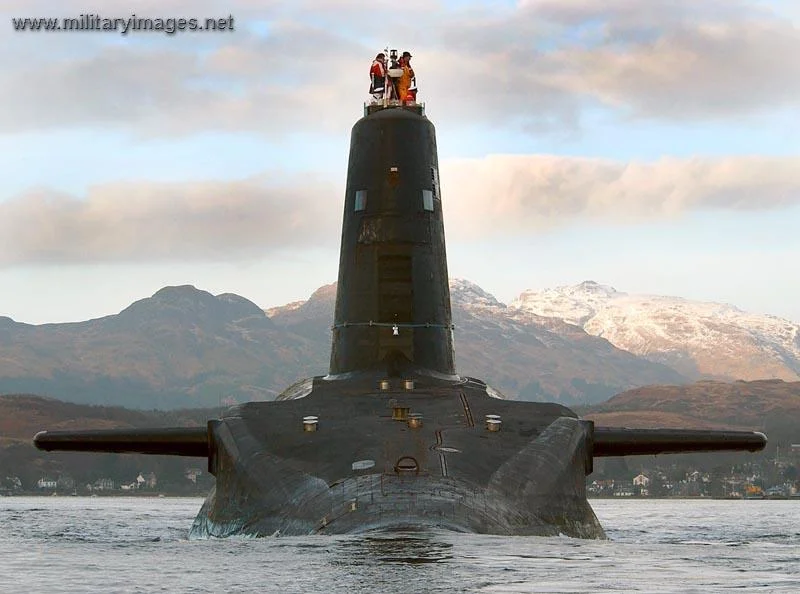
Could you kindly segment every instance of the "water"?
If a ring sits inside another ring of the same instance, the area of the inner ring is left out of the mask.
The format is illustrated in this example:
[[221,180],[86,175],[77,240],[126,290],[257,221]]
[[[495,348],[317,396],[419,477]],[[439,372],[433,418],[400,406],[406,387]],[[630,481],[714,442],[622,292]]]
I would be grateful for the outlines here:
[[361,592],[710,592],[740,590],[751,592],[800,592],[800,501],[596,500],[591,502],[611,541],[586,541],[567,538],[505,537],[435,532],[386,534],[374,537],[289,537],[258,539],[187,540],[188,530],[203,500],[192,498],[172,499],[47,497],[27,498],[0,497],[0,592],[346,592],[350,594]]

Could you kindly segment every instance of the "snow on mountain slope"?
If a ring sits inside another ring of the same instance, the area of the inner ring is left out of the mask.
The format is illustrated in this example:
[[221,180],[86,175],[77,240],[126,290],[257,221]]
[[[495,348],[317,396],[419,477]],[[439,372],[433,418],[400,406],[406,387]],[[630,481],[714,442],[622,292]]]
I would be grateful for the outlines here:
[[[507,306],[473,283],[462,279],[450,279],[450,292],[453,316],[456,368],[458,372],[484,380],[510,398],[529,400],[556,401],[566,404],[601,402],[615,394],[635,386],[684,383],[689,380],[668,366],[650,361],[614,346],[607,340],[590,335],[580,328],[553,318],[542,318],[529,314],[526,320],[516,320],[509,314]],[[330,328],[334,315],[336,284],[318,289],[308,301],[294,303],[268,310],[268,315],[278,328],[307,339],[319,359],[330,354]]]
[[515,318],[536,321],[532,316],[555,318],[579,326],[590,334],[604,338],[616,346],[654,361],[664,363],[691,377],[709,377],[750,380],[761,379],[780,379],[791,381],[800,380],[800,324],[773,316],[748,313],[728,304],[690,301],[682,298],[648,295],[631,295],[592,281],[586,281],[578,285],[537,291],[526,290],[508,306]]

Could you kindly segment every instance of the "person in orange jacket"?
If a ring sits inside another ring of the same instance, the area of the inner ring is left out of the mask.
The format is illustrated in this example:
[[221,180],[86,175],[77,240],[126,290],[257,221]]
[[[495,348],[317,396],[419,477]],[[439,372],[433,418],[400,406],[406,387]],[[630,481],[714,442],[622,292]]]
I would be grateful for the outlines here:
[[415,76],[414,71],[410,64],[412,56],[408,51],[404,51],[399,61],[399,65],[404,72],[397,82],[398,98],[404,103],[410,101],[414,102],[416,98],[416,85],[414,85],[414,90],[413,95],[408,94]]

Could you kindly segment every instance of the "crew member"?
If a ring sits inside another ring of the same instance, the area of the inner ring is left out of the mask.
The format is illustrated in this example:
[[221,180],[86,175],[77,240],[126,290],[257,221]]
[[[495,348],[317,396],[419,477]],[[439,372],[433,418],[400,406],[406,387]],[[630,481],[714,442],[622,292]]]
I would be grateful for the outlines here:
[[382,100],[384,96],[386,80],[385,55],[383,52],[377,54],[370,68],[370,93],[376,101]]
[[403,71],[402,75],[399,79],[397,84],[398,96],[399,100],[404,103],[410,100],[414,101],[416,97],[409,97],[409,91],[412,81],[415,77],[413,69],[410,64],[412,56],[408,51],[404,51],[399,61],[399,64]]

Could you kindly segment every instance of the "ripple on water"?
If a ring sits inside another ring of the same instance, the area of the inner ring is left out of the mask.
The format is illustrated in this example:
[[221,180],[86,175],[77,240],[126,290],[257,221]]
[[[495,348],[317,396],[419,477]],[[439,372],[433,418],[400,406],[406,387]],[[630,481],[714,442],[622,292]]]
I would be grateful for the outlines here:
[[584,592],[597,591],[694,592],[739,589],[766,592],[800,592],[800,535],[796,527],[798,502],[787,502],[782,506],[747,506],[745,515],[735,502],[656,501],[592,501],[610,541],[586,541],[561,537],[506,537],[436,532],[371,534],[366,536],[246,538],[188,540],[189,529],[202,499],[115,500],[110,498],[7,498],[3,500],[0,545],[3,574],[12,575],[30,591],[73,592],[218,592],[223,591],[358,592]]

